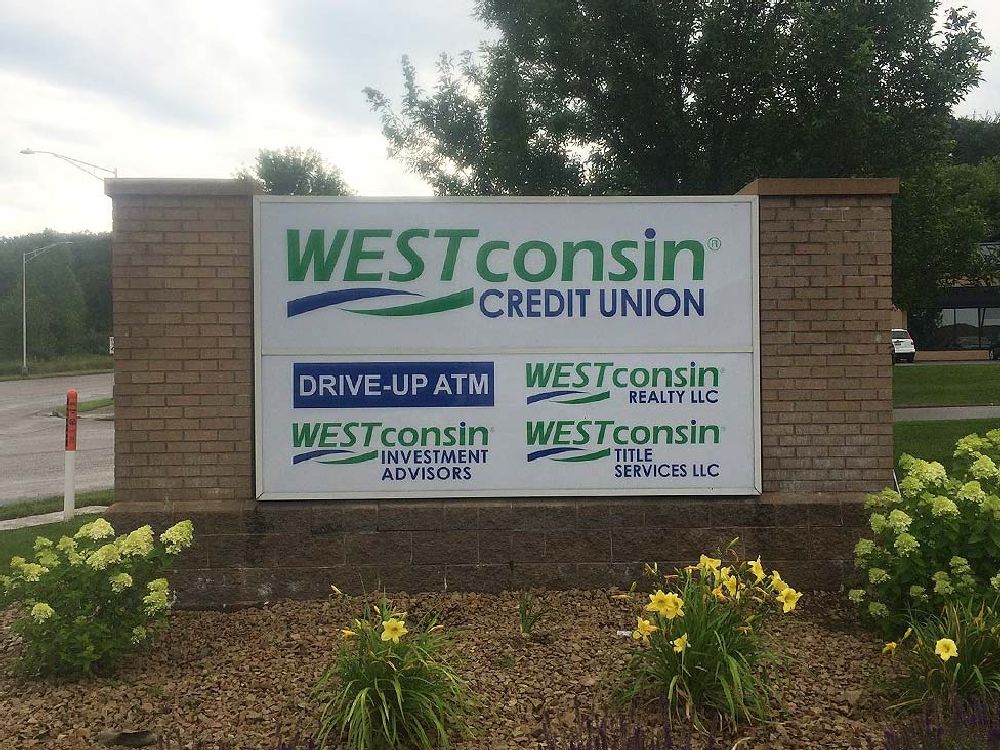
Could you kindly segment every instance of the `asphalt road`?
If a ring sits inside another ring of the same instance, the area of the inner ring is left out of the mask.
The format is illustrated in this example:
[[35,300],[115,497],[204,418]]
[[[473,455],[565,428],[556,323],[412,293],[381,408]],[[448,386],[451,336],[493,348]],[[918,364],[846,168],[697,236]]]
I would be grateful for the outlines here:
[[[0,505],[6,505],[21,499],[63,495],[64,476],[64,420],[46,415],[54,408],[64,403],[66,391],[74,387],[78,392],[80,401],[111,397],[113,377],[110,373],[0,382]],[[84,416],[78,422],[78,445],[76,461],[76,487],[78,491],[105,489],[113,486],[113,453],[114,423]]]

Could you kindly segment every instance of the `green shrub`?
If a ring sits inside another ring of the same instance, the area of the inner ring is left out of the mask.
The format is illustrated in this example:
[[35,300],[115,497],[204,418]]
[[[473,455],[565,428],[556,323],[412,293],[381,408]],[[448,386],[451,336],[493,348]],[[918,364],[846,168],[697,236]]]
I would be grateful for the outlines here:
[[529,591],[522,591],[519,597],[518,608],[519,624],[521,635],[525,637],[530,637],[539,621],[548,614],[550,614],[552,610],[543,606]]
[[996,600],[989,603],[965,601],[946,604],[939,614],[916,618],[898,643],[886,643],[885,651],[900,661],[892,685],[900,699],[895,708],[904,708],[925,705],[944,705],[971,699],[995,699],[1000,696],[1000,609]]
[[983,437],[971,434],[957,441],[955,477],[949,477],[941,463],[924,461],[905,454],[900,458],[901,479],[898,492],[889,488],[867,497],[872,537],[859,540],[855,549],[856,566],[863,571],[864,587],[850,591],[850,597],[884,633],[898,632],[910,613],[932,613],[953,600],[1000,589],[1000,473],[995,462],[1000,461],[1000,430],[992,430]]
[[[650,595],[632,637],[637,641],[614,699],[619,708],[637,700],[665,698],[670,714],[701,726],[701,712],[716,711],[729,726],[766,719],[768,712],[768,690],[760,665],[770,655],[763,645],[763,627],[767,618],[779,608],[790,613],[801,595],[783,581],[776,571],[767,576],[758,559],[753,562],[735,560],[731,566],[703,555],[699,564],[662,577],[663,588]],[[647,575],[660,580],[656,567],[645,566]]]
[[441,626],[430,620],[409,631],[405,624],[406,612],[397,612],[383,596],[380,606],[366,606],[362,617],[354,621],[352,628],[342,630],[346,642],[334,662],[325,670],[315,689],[315,695],[322,707],[317,741],[320,746],[336,735],[355,750],[384,750],[401,747],[415,747],[425,750],[436,747],[448,748],[450,732],[464,730],[469,703],[465,685],[443,655],[447,642]]
[[161,535],[159,546],[149,525],[115,538],[113,526],[102,518],[81,526],[73,537],[64,536],[56,542],[37,536],[33,563],[16,556],[10,561],[11,575],[1,577],[0,606],[18,605],[18,615],[11,626],[24,640],[23,666],[31,673],[75,676],[98,670],[104,671],[166,627],[171,601],[168,579],[162,577],[178,554],[192,544],[193,528],[190,521],[182,521]]

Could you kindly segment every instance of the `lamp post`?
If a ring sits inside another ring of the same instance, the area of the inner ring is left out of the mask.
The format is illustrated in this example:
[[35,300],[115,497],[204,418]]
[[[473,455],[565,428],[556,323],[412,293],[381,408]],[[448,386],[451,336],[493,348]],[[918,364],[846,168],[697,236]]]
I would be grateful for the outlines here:
[[76,168],[97,179],[105,179],[98,174],[94,170],[105,172],[116,178],[118,177],[118,173],[117,169],[110,169],[78,159],[54,152],[25,148],[20,151],[21,154],[28,155],[42,154],[49,155],[67,162]]
[[27,359],[26,332],[26,268],[27,262],[41,255],[45,252],[54,247],[73,244],[73,241],[61,241],[22,253],[22,367],[21,372],[23,378],[28,375]]

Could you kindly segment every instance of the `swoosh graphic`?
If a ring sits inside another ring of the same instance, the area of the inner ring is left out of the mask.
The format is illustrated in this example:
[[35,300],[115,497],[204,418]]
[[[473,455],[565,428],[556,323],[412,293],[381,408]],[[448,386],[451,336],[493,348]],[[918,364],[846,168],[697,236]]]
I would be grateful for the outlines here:
[[603,391],[580,398],[563,400],[557,403],[572,404],[579,404],[590,403],[605,400],[610,398],[610,391]]
[[610,456],[610,448],[607,448],[590,453],[560,458],[553,458],[552,461],[565,462],[584,462],[595,461]]
[[369,461],[375,459],[379,452],[376,450],[365,453],[352,456],[341,459],[318,461],[320,463],[330,465],[337,465],[354,464]]
[[567,395],[583,394],[585,391],[571,390],[556,390],[535,394],[527,397],[527,404],[530,404],[545,400]]
[[548,456],[566,452],[583,450],[575,447],[554,447],[530,452],[527,457],[528,463]]
[[287,302],[287,317],[291,317],[325,307],[341,304],[346,302],[390,296],[421,296],[414,293],[386,288],[351,288],[353,289],[332,290],[295,299]]
[[473,305],[473,288],[471,287],[454,294],[414,303],[385,308],[361,310],[363,309],[352,309],[348,312],[366,315],[383,316],[413,316],[437,313]]
[[293,465],[307,461],[320,456],[343,453],[348,453],[352,452],[344,449],[321,449],[319,450],[314,450],[294,455],[292,458]]

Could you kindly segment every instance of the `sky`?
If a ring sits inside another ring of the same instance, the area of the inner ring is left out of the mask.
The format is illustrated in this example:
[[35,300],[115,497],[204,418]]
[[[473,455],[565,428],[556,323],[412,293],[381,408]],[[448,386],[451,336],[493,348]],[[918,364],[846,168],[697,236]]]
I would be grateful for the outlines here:
[[[251,163],[259,148],[314,147],[339,169],[359,195],[430,195],[430,188],[387,155],[377,116],[369,109],[361,90],[368,85],[383,91],[395,102],[402,91],[401,57],[408,54],[417,68],[419,82],[430,88],[438,55],[474,50],[492,33],[472,16],[472,0],[93,0],[0,0],[0,236],[14,236],[44,229],[105,231],[110,228],[111,204],[100,181],[49,155],[21,155],[23,148],[54,152],[116,170],[121,177],[231,177],[236,170]],[[958,0],[976,12],[986,41],[996,51],[983,67],[983,82],[956,111],[966,115],[1000,112],[1000,3],[995,0]]]

